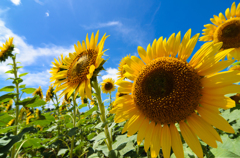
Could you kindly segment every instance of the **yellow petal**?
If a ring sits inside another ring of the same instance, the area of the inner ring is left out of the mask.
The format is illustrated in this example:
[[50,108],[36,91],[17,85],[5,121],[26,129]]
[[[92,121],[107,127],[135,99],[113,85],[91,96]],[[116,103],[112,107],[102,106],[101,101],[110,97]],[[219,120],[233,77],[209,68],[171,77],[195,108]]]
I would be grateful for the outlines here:
[[201,81],[201,82],[203,86],[203,87],[212,88],[217,88],[225,86],[230,85],[239,81],[240,81],[240,73],[237,71],[223,71],[225,72],[220,72],[216,74],[202,78]]
[[186,48],[186,46],[187,44],[190,39],[191,33],[191,29],[189,29],[185,34],[182,40],[179,53],[178,56],[179,60],[180,59],[182,58],[182,54],[183,56]]
[[233,2],[231,8],[231,15],[233,18],[236,14],[236,7],[235,2]]
[[146,64],[150,62],[150,60],[148,59],[146,51],[144,50],[145,49],[140,46],[138,46],[137,50],[138,48],[138,53],[140,57]]
[[92,33],[90,41],[90,49],[95,49],[95,44],[94,33]]
[[152,49],[150,45],[150,43],[147,48],[147,56],[150,60],[154,59],[152,57]]
[[231,93],[238,93],[240,88],[240,85],[230,85],[226,86],[218,88],[203,88],[202,91],[203,94],[216,95],[223,95]]
[[145,65],[142,61],[142,59],[141,61],[138,57],[132,56],[131,55],[131,59],[137,64],[138,64],[138,67],[146,66]]
[[[215,148],[217,147],[217,144],[213,135],[207,130],[205,126],[201,124],[198,120],[191,116],[190,115],[187,119],[189,126],[191,129],[199,138],[212,147]],[[194,113],[193,114],[194,116]]]
[[98,30],[95,36],[95,45],[97,45],[98,41],[99,34],[99,30]]
[[86,41],[87,49],[90,49],[90,45],[88,36],[88,32],[86,36]]
[[163,154],[164,157],[168,158],[170,157],[171,145],[171,134],[169,129],[168,124],[164,124],[163,129],[162,127],[161,139],[161,143]]
[[217,114],[211,112],[201,107],[198,107],[197,112],[198,110],[198,112],[205,121],[219,129],[229,133],[235,133],[234,129],[232,128],[224,118]]
[[130,118],[135,114],[138,112],[136,108],[132,107],[134,108],[128,109],[130,110],[124,111],[122,112],[117,114],[114,118],[115,123],[119,123],[125,121]]
[[152,58],[155,59],[156,57],[156,48],[157,42],[155,38],[152,44]]
[[137,119],[134,119],[136,120],[132,122],[130,127],[130,124],[128,128],[128,132],[127,136],[130,136],[136,133],[140,128],[139,128],[142,124],[144,119],[145,119],[144,115],[140,115]]
[[240,2],[237,7],[236,13],[236,17],[240,17]]
[[183,148],[182,141],[180,137],[179,133],[177,129],[173,123],[170,124],[171,139],[171,143],[173,151],[177,158],[184,158],[184,153]]
[[144,119],[144,120],[141,126],[140,127],[140,128],[137,135],[137,144],[140,145],[145,136],[145,134],[147,130],[147,129],[149,126],[149,119],[148,118]]
[[195,113],[191,116],[196,120],[197,120],[198,123],[202,125],[200,126],[202,126],[207,130],[209,131],[207,133],[211,132],[209,133],[214,137],[215,137],[216,140],[220,142],[222,142],[222,139],[221,138],[215,129],[209,124],[205,121],[198,115]]
[[135,113],[126,123],[122,131],[122,133],[124,133],[129,129],[127,128],[131,127],[134,122],[136,122],[136,121],[140,116],[140,114],[139,113]]
[[203,157],[203,153],[202,148],[197,137],[192,131],[187,124],[183,121],[182,121],[178,124],[180,124],[180,129],[183,137],[185,141],[186,141],[188,145],[192,150],[198,157]]
[[161,134],[162,128],[160,124],[157,124],[155,128],[154,127],[153,136],[151,142],[151,147],[150,145],[151,151],[151,157],[157,157],[159,154],[160,149],[161,145]]
[[175,39],[172,51],[172,55],[174,58],[177,54],[179,50],[181,39],[181,32],[178,32],[177,36],[176,34],[176,39]]
[[215,64],[216,65],[209,66],[209,68],[202,71],[203,70],[199,70],[198,73],[200,76],[205,76],[213,74],[218,72],[224,69],[229,66],[233,63],[234,63],[235,60],[224,60],[226,61],[222,61]]
[[123,103],[132,99],[132,96],[130,95],[125,95],[121,97],[120,97],[115,100],[113,104],[114,104],[114,105]]
[[227,19],[230,19],[231,16],[229,8],[227,8],[225,12],[225,15]]
[[132,88],[133,84],[133,83],[130,82],[125,80],[120,80],[115,83],[115,84],[121,87]]
[[154,136],[152,134],[154,130],[155,126],[155,122],[153,120],[149,125],[147,131],[145,135],[144,146],[145,152],[147,152],[150,146],[152,136]]
[[192,52],[199,38],[199,35],[201,34],[198,34],[194,35],[191,39],[187,44],[184,54],[182,54],[182,60],[186,61],[188,59]]
[[82,82],[80,86],[79,93],[82,98],[84,98],[85,94],[84,89],[85,91],[85,82]]

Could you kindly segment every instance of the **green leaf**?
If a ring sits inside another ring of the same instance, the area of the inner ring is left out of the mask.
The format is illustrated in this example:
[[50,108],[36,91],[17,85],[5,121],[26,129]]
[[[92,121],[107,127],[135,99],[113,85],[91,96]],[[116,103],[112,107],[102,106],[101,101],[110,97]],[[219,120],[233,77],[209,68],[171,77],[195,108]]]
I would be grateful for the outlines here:
[[86,104],[81,104],[78,108],[80,109],[87,106],[87,102]]
[[19,105],[23,105],[25,108],[25,106],[30,107],[38,107],[46,104],[46,102],[41,99],[39,99],[39,96],[35,95],[37,96],[35,96],[32,98],[27,98],[23,100],[18,102],[17,104]]
[[91,140],[96,134],[97,133],[92,133],[87,136],[88,140]]
[[13,99],[16,95],[16,93],[7,93],[7,94],[0,96],[0,103],[9,101],[9,100]]
[[1,89],[0,88],[0,92],[3,91],[7,92],[11,92],[14,91],[15,86],[7,86],[5,87]]
[[76,134],[77,134],[78,127],[75,127],[73,128],[69,131],[67,135],[71,137],[72,136]]
[[14,70],[9,70],[4,73],[9,73],[14,74]]
[[19,88],[25,88],[26,84],[22,84],[24,85],[20,85]]
[[24,67],[23,66],[18,66],[15,68],[19,69]]
[[47,119],[43,120],[37,120],[33,121],[33,124],[43,126],[44,127],[48,125],[53,121],[55,121],[55,119],[50,113],[46,113],[42,115]]
[[94,141],[92,140],[97,141],[98,141],[102,139],[105,139],[106,137],[104,133],[105,132],[102,132],[100,133],[95,137],[90,140]]
[[35,148],[39,148],[43,145],[41,145],[42,140],[39,138],[31,138],[27,140],[23,145],[24,148],[29,147]]
[[12,79],[13,80],[16,78],[7,78],[6,80]]
[[111,150],[108,155],[109,158],[119,158],[119,152],[116,150]]
[[37,129],[33,127],[26,127],[28,128],[24,128],[18,135],[11,137],[11,141],[5,146],[1,147],[0,150],[1,151],[4,153],[7,153],[14,144],[21,140],[22,136],[26,133],[30,132],[31,133],[36,133],[37,131]]
[[0,134],[5,133],[6,133],[10,130],[15,128],[17,126],[10,126],[8,127],[7,127],[0,129]]
[[[9,121],[13,119],[14,118],[7,113],[2,113],[4,112],[0,113],[0,126],[5,126],[7,125]],[[6,127],[4,127],[4,128],[5,128]]]
[[33,92],[37,89],[34,88],[25,88],[20,91],[27,93],[28,94],[34,93]]
[[21,77],[27,75],[29,73],[23,73],[18,76]]
[[95,106],[83,114],[84,117],[88,116],[92,114],[92,112],[97,110],[97,107]]
[[19,78],[15,78],[17,79],[13,79],[15,80],[11,83],[15,84],[15,83],[19,84],[19,83],[23,82],[23,79]]
[[65,154],[68,150],[69,149],[60,149],[57,155],[57,156]]
[[233,66],[236,65],[240,65],[240,62],[236,62],[232,64]]
[[119,151],[119,152],[121,155],[125,155],[127,153],[132,150],[135,150],[134,145],[135,144],[131,141],[129,141],[124,148]]
[[66,127],[69,128],[73,128],[73,123],[70,122],[66,124]]

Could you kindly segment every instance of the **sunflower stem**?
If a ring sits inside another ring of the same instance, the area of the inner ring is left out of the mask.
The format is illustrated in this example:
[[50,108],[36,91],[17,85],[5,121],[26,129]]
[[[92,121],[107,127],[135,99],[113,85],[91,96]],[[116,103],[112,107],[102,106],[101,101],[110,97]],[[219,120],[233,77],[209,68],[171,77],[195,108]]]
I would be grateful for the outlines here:
[[111,110],[112,108],[112,104],[111,106],[112,101],[111,92],[109,93],[110,97],[110,103],[109,106]]
[[[106,123],[107,121],[105,113],[105,109],[104,105],[102,101],[101,94],[101,90],[98,84],[97,78],[96,76],[93,80],[93,88],[95,89],[96,93],[96,97],[98,101],[99,108],[101,113],[101,118],[100,116],[102,123]],[[110,152],[112,149],[112,143],[110,134],[108,128],[108,124],[106,124],[104,128],[104,132],[107,139],[107,143],[106,143]]]
[[[60,115],[59,106],[58,98],[55,92],[55,97],[57,104],[56,102],[57,110],[58,120],[57,124],[58,134],[58,138],[60,134],[60,128],[59,123],[60,119],[59,118]],[[57,154],[60,148],[60,145],[58,143],[57,152]]]
[[[17,133],[18,127],[17,129],[18,121],[19,109],[19,105],[17,104],[19,101],[19,82],[17,80],[18,76],[17,75],[17,67],[16,62],[15,58],[16,60],[16,55],[14,56],[12,56],[13,63],[13,67],[15,80],[16,92],[17,92],[15,104],[16,108],[15,110],[16,110],[15,126],[16,126],[14,133],[14,135],[17,135]],[[11,158],[14,158],[16,148],[16,144],[14,144],[11,152]]]
[[[73,104],[74,102],[73,107],[73,128],[75,128],[76,124],[76,108],[77,104],[75,98],[74,97],[74,93],[72,94]],[[71,143],[70,158],[74,157],[73,156],[73,152],[74,144],[74,134],[71,139]]]

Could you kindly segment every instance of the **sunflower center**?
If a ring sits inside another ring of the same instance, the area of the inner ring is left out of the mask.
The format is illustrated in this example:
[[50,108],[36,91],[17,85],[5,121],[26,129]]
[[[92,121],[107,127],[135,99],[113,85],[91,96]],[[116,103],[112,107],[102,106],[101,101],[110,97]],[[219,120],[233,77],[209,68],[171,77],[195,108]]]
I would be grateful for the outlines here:
[[106,84],[105,82],[104,88],[107,90],[111,90],[113,88],[113,84],[111,82],[107,82]]
[[73,61],[70,66],[68,70],[67,75],[68,82],[73,83],[80,83],[87,79],[87,76],[89,73],[90,66],[95,64],[97,56],[98,53],[94,50],[91,49],[87,50],[86,50],[79,54]]
[[199,103],[201,92],[202,87],[200,81],[200,77],[192,67],[187,63],[178,59],[170,57],[162,57],[154,60],[148,64],[144,67],[142,69],[138,75],[136,81],[134,82],[133,93],[134,102],[142,113],[152,121],[154,121],[163,124],[167,123],[168,124],[178,122],[186,119],[189,115],[193,113]]
[[229,20],[228,20],[219,26],[215,32],[214,36],[214,40],[217,42],[223,42],[223,44],[222,48],[225,49],[232,48],[236,48],[240,47],[240,18],[234,18]]

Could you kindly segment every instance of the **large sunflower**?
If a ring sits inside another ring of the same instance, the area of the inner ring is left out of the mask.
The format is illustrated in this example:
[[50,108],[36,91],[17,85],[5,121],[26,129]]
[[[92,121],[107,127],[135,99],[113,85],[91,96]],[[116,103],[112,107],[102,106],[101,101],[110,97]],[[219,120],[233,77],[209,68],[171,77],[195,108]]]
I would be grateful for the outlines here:
[[203,33],[204,32],[202,37],[200,37],[200,41],[214,41],[214,43],[221,42],[223,42],[222,49],[222,50],[230,48],[236,48],[232,52],[228,54],[228,58],[232,59],[233,56],[236,60],[240,60],[240,2],[236,8],[235,2],[232,3],[231,9],[227,8],[225,12],[225,16],[221,13],[219,13],[219,16],[214,15],[214,16],[215,17],[210,19],[213,24],[210,24],[204,25],[205,29],[203,29]]
[[104,80],[103,81],[101,85],[101,88],[103,93],[110,93],[116,89],[115,82],[112,78],[108,78]]
[[10,37],[8,41],[6,39],[6,43],[2,45],[4,46],[0,47],[0,62],[5,61],[9,56],[13,56],[12,52],[14,47],[13,47],[12,43],[13,41],[13,37]]
[[[222,108],[227,109],[235,106],[235,102],[228,97],[223,96],[226,94],[239,92],[240,85],[232,84],[240,80],[240,75],[239,71],[232,71],[218,72],[234,62],[235,60],[219,61],[233,49],[227,49],[216,54],[222,46],[222,43],[206,43],[196,52],[189,63],[185,61],[190,57],[200,34],[198,34],[191,38],[191,29],[185,35],[181,43],[180,31],[176,36],[173,33],[168,40],[160,38],[147,47],[147,52],[142,47],[138,46],[138,53],[141,59],[133,56],[125,62],[128,64],[124,66],[126,77],[133,82],[121,80],[116,83],[119,87],[118,92],[127,94],[116,99],[114,103],[114,107],[110,112],[116,114],[115,119],[116,124],[127,120],[122,132],[128,131],[128,137],[137,132],[137,143],[140,144],[145,137],[144,148],[146,153],[150,147],[152,157],[157,157],[161,146],[165,158],[169,158],[171,147],[177,157],[184,158],[182,142],[178,130],[179,130],[188,145],[198,157],[203,157],[202,148],[197,136],[209,145],[216,148],[217,146],[216,140],[222,142],[221,138],[212,126],[214,126],[219,129],[230,133],[234,133],[233,129],[224,118],[219,115],[218,108]],[[180,125],[179,129],[176,128]]]
[[63,69],[55,74],[53,72],[51,77],[52,81],[55,81],[53,86],[56,86],[55,92],[62,90],[64,91],[59,95],[61,96],[65,94],[67,94],[67,98],[68,98],[72,95],[74,91],[76,91],[74,97],[75,98],[78,92],[83,99],[86,95],[90,100],[92,96],[90,80],[92,78],[94,70],[98,68],[99,68],[104,59],[103,60],[102,56],[106,50],[103,51],[105,41],[108,36],[104,35],[99,43],[97,44],[98,40],[99,32],[99,30],[94,38],[94,36],[93,32],[92,34],[89,42],[88,34],[87,33],[86,40],[86,44],[84,40],[83,42],[82,40],[82,46],[78,40],[78,46],[74,45],[75,51],[77,51],[73,53],[69,53],[69,57],[65,57],[63,63],[65,63],[59,67]]

